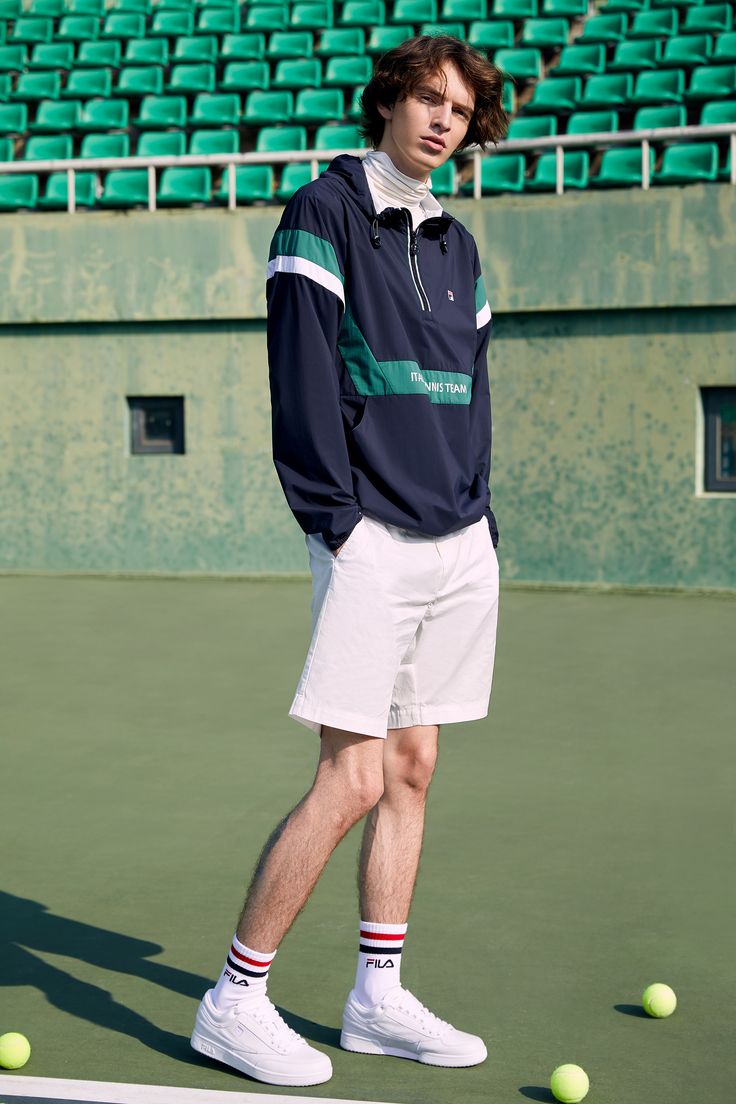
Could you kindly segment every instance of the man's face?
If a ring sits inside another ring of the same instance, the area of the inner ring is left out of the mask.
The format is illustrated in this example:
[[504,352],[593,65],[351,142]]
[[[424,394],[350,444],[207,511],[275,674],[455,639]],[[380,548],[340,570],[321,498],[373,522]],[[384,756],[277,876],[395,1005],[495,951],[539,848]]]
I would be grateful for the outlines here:
[[[451,61],[442,66],[441,74],[429,76],[408,96],[391,107],[378,104],[378,108],[385,121],[384,133],[377,149],[388,154],[399,171],[418,180],[426,181],[431,173],[450,158],[466,135],[474,110],[474,93],[464,83],[458,69]],[[448,83],[444,88],[443,75]]]

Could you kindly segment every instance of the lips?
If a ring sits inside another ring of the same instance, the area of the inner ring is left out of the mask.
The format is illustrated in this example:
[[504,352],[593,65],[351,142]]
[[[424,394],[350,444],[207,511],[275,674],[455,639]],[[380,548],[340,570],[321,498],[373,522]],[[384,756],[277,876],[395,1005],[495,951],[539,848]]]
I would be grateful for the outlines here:
[[443,140],[431,137],[425,137],[421,140],[430,145],[435,149],[440,150],[445,148],[445,144]]

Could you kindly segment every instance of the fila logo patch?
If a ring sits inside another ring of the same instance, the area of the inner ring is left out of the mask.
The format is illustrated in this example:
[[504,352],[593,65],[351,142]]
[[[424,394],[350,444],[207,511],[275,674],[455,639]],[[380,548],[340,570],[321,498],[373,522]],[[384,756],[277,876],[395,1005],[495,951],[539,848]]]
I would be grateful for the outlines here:
[[447,289],[447,295],[449,300],[454,302],[454,295],[452,290],[451,289]]
[[233,984],[240,986],[248,986],[249,984],[246,978],[239,978],[229,970],[226,968],[224,972],[227,979]]
[[379,959],[369,958],[366,961],[366,968],[371,967],[379,969],[388,968],[394,968],[394,961],[390,960],[383,962]]

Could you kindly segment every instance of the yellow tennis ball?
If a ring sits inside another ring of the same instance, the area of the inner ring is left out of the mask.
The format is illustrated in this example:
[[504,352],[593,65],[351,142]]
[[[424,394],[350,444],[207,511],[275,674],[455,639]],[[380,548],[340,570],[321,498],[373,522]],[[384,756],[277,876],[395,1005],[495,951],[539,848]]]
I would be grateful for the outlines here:
[[31,1048],[28,1039],[22,1034],[15,1032],[9,1032],[0,1036],[0,1066],[7,1069],[18,1069],[25,1065],[30,1056]]
[[550,1082],[550,1088],[556,1099],[564,1104],[576,1104],[585,1097],[589,1089],[589,1079],[582,1067],[568,1062],[558,1067],[553,1071]]
[[665,984],[659,983],[653,983],[646,988],[642,996],[642,1004],[645,1011],[651,1016],[657,1018],[663,1018],[673,1014],[677,1004],[677,998],[672,988]]

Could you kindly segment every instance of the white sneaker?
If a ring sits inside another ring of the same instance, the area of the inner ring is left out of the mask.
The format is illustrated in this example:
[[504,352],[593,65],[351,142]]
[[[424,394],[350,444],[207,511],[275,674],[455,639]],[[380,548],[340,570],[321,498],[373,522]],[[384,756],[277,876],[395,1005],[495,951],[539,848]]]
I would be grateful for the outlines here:
[[479,1037],[457,1030],[424,1007],[410,992],[399,985],[388,991],[377,1005],[367,1008],[356,1001],[354,989],[350,992],[344,1009],[341,1045],[346,1050],[369,1054],[383,1054],[413,1059],[426,1064],[450,1067],[464,1067],[479,1064],[487,1058],[487,1048]]
[[332,1065],[328,1056],[312,1047],[285,1023],[270,1000],[265,995],[251,1006],[244,1003],[221,1012],[212,1002],[213,989],[209,989],[204,995],[198,1009],[191,1044],[196,1051],[231,1066],[255,1079],[269,1084],[293,1086],[316,1085],[329,1080],[332,1075]]

